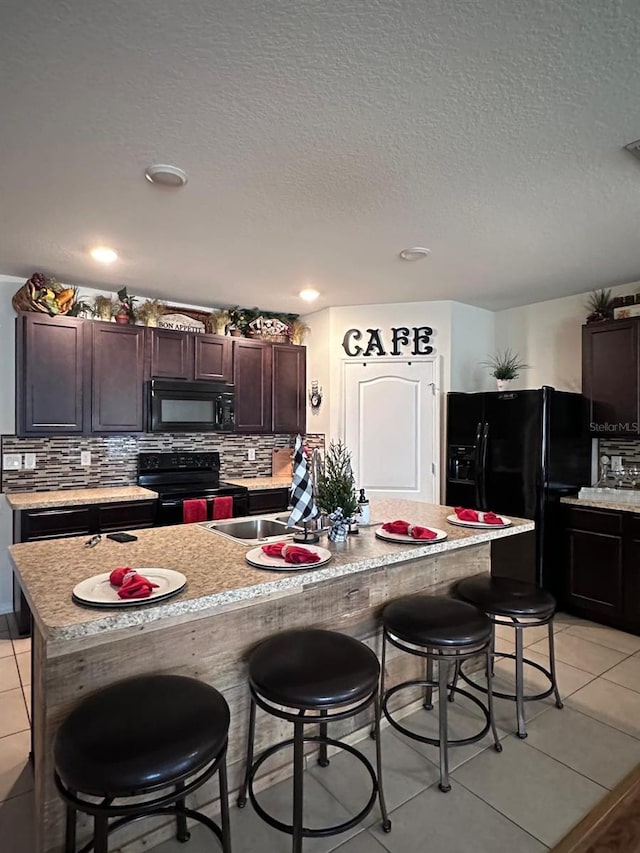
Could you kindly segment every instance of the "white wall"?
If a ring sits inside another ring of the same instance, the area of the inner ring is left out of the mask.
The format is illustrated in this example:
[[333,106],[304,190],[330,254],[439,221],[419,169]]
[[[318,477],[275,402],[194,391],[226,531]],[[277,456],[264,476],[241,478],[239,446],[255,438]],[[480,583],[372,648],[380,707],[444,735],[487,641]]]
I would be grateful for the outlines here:
[[[329,437],[330,431],[330,344],[331,340],[330,331],[330,309],[325,309],[302,317],[310,329],[308,336],[305,341],[307,349],[307,433],[323,433]],[[313,380],[317,381],[323,393],[323,399],[319,408],[315,410],[311,408],[308,398],[308,393]]]
[[[502,350],[509,348],[519,353],[523,361],[530,365],[530,369],[521,372],[520,376],[514,383],[515,388],[538,388],[546,384],[560,390],[581,391],[581,328],[584,323],[588,312],[585,308],[589,292],[497,312],[495,316],[495,348]],[[612,288],[613,296],[634,293],[640,289],[640,281]]]
[[450,390],[470,392],[477,391],[494,390],[495,386],[487,368],[481,364],[492,354],[495,348],[495,314],[490,311],[461,303],[451,302]]
[[[25,280],[0,274],[0,434],[13,434],[15,430],[15,315],[11,302],[11,298],[18,288],[23,284]],[[3,495],[0,495],[0,613],[9,612],[12,608],[12,577],[7,548],[12,542],[12,513]]]

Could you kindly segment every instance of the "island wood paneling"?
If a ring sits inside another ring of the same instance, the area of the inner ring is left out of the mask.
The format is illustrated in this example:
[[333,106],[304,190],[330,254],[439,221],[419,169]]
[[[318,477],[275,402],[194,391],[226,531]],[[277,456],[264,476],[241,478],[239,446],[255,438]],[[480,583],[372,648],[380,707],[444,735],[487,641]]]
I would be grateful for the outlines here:
[[[63,849],[64,809],[53,783],[52,742],[59,724],[84,697],[123,678],[151,672],[180,674],[198,678],[221,689],[230,705],[232,718],[228,758],[232,791],[237,788],[243,770],[248,706],[246,663],[249,653],[260,641],[284,629],[313,626],[342,630],[380,650],[379,615],[384,603],[402,595],[426,591],[433,593],[448,591],[455,581],[490,569],[490,544],[483,544],[404,563],[379,567],[351,576],[323,581],[272,599],[247,602],[231,609],[161,628],[157,623],[149,631],[144,624],[119,639],[110,639],[82,648],[82,643],[48,645],[37,627],[34,639],[34,686],[33,708],[37,853],[58,853]],[[155,821],[142,821],[125,829],[114,838],[115,849],[129,853],[139,853],[173,834],[173,824],[160,825]],[[424,662],[393,651],[388,657],[388,685],[423,673]],[[283,722],[259,712],[256,745],[258,750],[290,734],[290,728]],[[285,751],[271,762],[257,783],[258,788],[291,775]],[[354,736],[367,733],[369,720],[365,714],[336,725],[331,731]],[[217,780],[212,780],[196,796],[194,801],[212,815],[216,812]],[[79,818],[79,842],[83,843],[91,832],[87,818]],[[417,697],[409,694],[402,700],[408,704]]]

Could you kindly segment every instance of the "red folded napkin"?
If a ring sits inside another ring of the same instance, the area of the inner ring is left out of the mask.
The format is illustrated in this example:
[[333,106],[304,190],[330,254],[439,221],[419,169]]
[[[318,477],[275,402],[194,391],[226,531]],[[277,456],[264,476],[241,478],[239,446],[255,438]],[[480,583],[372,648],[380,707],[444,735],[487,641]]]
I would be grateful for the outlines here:
[[221,520],[231,518],[233,517],[233,496],[223,496],[221,497],[217,497],[213,499],[212,520]]
[[482,522],[490,524],[500,524],[500,525],[504,523],[502,519],[493,512],[489,511],[482,514]]
[[457,517],[461,520],[475,522],[479,522],[479,516],[477,511],[470,509],[466,509],[462,507],[455,507],[454,510]]
[[386,523],[382,525],[382,529],[395,534],[408,535],[415,539],[429,540],[438,537],[435,532],[427,528],[416,525],[412,525],[404,520],[394,520],[396,521]]
[[112,571],[109,579],[111,584],[118,587],[118,596],[123,599],[144,598],[149,597],[154,588],[158,588],[158,584],[154,583],[142,575],[139,574],[129,567],[119,567]]
[[292,564],[313,563],[318,562],[321,558],[319,554],[306,548],[284,542],[262,545],[263,552],[268,556],[282,558],[288,563]]
[[455,507],[454,510],[457,516],[460,520],[474,522],[480,522],[490,524],[497,524],[501,525],[504,523],[502,519],[494,513],[490,511],[486,512],[480,512],[473,510],[460,507]]
[[182,502],[183,512],[183,522],[184,524],[206,521],[207,519],[207,503],[206,499],[189,499]]

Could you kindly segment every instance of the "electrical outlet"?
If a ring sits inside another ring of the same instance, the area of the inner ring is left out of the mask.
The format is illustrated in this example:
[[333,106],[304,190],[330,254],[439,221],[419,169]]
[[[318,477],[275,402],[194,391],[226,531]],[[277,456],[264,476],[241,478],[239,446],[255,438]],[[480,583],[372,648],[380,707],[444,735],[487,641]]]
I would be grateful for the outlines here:
[[24,469],[31,470],[36,469],[36,453],[25,453],[24,456]]
[[3,455],[3,468],[6,470],[20,470],[22,466],[22,458],[21,454],[13,454],[9,453]]
[[250,448],[252,449],[248,449],[247,456],[248,461],[255,461],[256,459],[256,452],[254,448]]
[[91,451],[81,451],[81,466],[91,466]]

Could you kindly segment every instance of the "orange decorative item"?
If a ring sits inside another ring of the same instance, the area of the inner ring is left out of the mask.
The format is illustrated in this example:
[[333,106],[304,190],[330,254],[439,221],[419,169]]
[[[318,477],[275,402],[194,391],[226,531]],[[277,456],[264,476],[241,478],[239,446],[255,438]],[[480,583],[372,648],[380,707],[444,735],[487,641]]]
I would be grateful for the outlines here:
[[76,288],[64,286],[51,277],[46,277],[41,273],[34,273],[31,277],[12,297],[12,304],[16,312],[25,311],[34,311],[51,314],[51,316],[68,314],[74,306],[77,293]]

